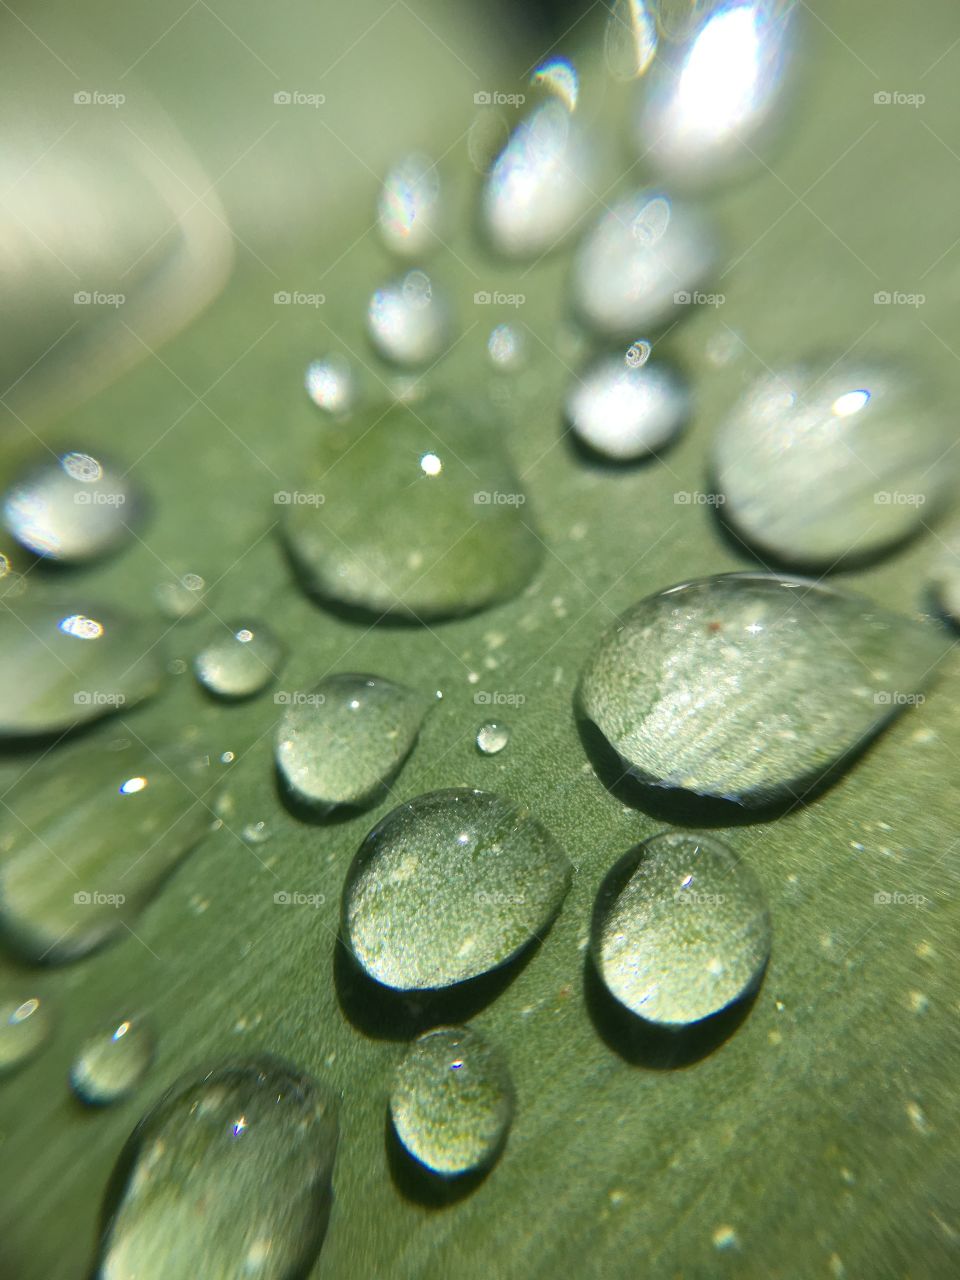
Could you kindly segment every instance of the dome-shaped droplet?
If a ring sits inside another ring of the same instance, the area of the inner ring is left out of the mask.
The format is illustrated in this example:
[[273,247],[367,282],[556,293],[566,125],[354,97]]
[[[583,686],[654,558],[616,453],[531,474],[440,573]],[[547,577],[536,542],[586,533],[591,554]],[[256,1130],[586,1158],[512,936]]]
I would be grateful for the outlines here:
[[305,388],[310,399],[318,407],[331,414],[346,414],[352,409],[355,396],[353,371],[345,357],[334,353],[311,362],[307,368],[305,378]]
[[362,610],[376,618],[391,613],[421,620],[466,613],[514,595],[526,585],[540,561],[541,549],[524,493],[489,421],[481,423],[457,400],[434,396],[412,406],[401,404],[377,410],[348,430],[331,426],[317,443],[316,464],[297,485],[317,500],[287,505],[283,527],[289,550],[308,588],[319,596]]
[[439,175],[435,163],[426,155],[412,154],[400,161],[387,175],[378,204],[378,222],[381,236],[387,248],[398,255],[418,258],[424,256],[439,244],[438,234],[441,212],[441,191]]
[[515,326],[504,323],[494,327],[489,336],[487,346],[489,358],[494,367],[504,372],[512,372],[521,367],[524,361],[525,351],[525,343],[521,332]]
[[449,340],[451,332],[451,314],[449,304],[423,271],[413,270],[400,280],[387,283],[374,293],[368,308],[368,331],[374,347],[385,359],[402,366],[416,366],[429,363],[438,358]]
[[649,1021],[669,1025],[690,1024],[718,1012],[756,988],[769,958],[772,928],[764,893],[753,875],[721,841],[712,836],[667,831],[643,842],[621,858],[606,876],[595,903],[591,934],[591,952],[598,972],[611,994],[631,1011]]
[[950,641],[937,628],[887,611],[866,598],[832,589],[811,580],[738,572],[699,580],[652,595],[638,603],[604,636],[586,663],[579,688],[580,707],[631,770],[646,782],[756,804],[781,796],[800,795],[821,775],[867,741],[927,683]]
[[416,742],[420,727],[434,700],[394,681],[366,674],[340,673],[327,677],[308,693],[278,695],[286,707],[276,734],[276,763],[282,778],[297,799],[324,810],[339,805],[365,806],[383,797],[386,785],[393,779]]
[[658,192],[644,190],[622,198],[596,222],[578,248],[574,262],[572,286],[575,306],[585,321],[601,332],[620,334],[649,330],[683,313],[697,298],[697,291],[712,271],[717,253],[713,234],[697,211]]
[[278,676],[285,660],[285,647],[264,624],[248,622],[233,624],[227,627],[199,652],[194,661],[194,669],[198,679],[210,692],[224,699],[246,698],[262,690]]
[[154,591],[154,597],[163,616],[173,621],[177,621],[198,615],[204,607],[208,596],[208,584],[202,576],[196,573],[188,572],[177,578],[169,579],[158,583]]
[[99,1280],[232,1280],[241,1276],[262,1280],[298,1280],[310,1273],[322,1244],[332,1200],[331,1181],[338,1137],[338,1101],[331,1091],[293,1066],[271,1057],[231,1063],[172,1088],[134,1129],[121,1161],[128,1172],[106,1230],[100,1253]]
[[89,1106],[103,1106],[125,1098],[135,1090],[149,1069],[155,1053],[155,1037],[148,1024],[141,1019],[123,1018],[88,1038],[81,1046],[70,1068],[70,1084],[77,1097]]
[[495,795],[477,790],[455,789],[424,794],[393,810],[368,834],[353,861],[345,881],[342,906],[342,936],[349,950],[368,975],[386,986],[403,990],[446,987],[472,978],[505,963],[547,929],[570,887],[571,867],[562,849],[530,813]]
[[507,1064],[495,1047],[469,1027],[443,1027],[428,1032],[414,1041],[396,1070],[390,1097],[390,1115],[397,1137],[412,1157],[432,1172],[449,1178],[488,1166],[503,1147],[514,1110],[514,1090]]
[[128,710],[160,688],[165,673],[155,627],[88,600],[65,599],[59,605],[48,597],[7,599],[0,607],[0,736],[48,735],[121,710]]
[[184,856],[201,840],[211,826],[215,776],[209,759],[177,745],[154,744],[152,749],[139,742],[111,751],[103,740],[85,738],[81,745],[51,752],[8,791],[0,818],[0,844],[5,852],[0,867],[0,936],[11,949],[33,963],[55,964],[76,960],[116,936],[129,936],[131,924]]
[[850,357],[826,368],[800,367],[757,380],[720,426],[713,446],[713,478],[724,501],[724,515],[740,534],[762,549],[792,564],[834,566],[843,556],[866,557],[896,543],[932,518],[937,505],[956,482],[957,464],[951,449],[956,437],[955,425],[929,387],[894,366]]
[[594,363],[574,384],[567,395],[566,410],[571,426],[580,440],[598,453],[618,461],[632,460],[662,449],[676,437],[690,416],[690,397],[685,383],[667,366],[647,361],[633,363],[628,357],[639,344],[635,344],[629,350],[627,359],[620,355],[607,356]]
[[497,754],[507,746],[510,738],[510,730],[505,724],[494,722],[487,722],[479,727],[476,736],[476,745],[481,754],[488,755]]
[[140,498],[132,483],[124,473],[83,452],[69,452],[44,460],[27,471],[3,496],[3,521],[9,531],[24,547],[40,556],[64,562],[85,562],[114,549],[132,536],[132,527],[139,519]]
[[0,995],[0,1077],[11,1074],[32,1059],[48,1041],[53,1028],[47,1003],[34,996],[14,995],[4,990]]
[[645,73],[657,52],[658,42],[657,25],[653,11],[655,0],[615,0],[609,11],[605,30],[604,49],[607,68],[614,78],[624,81],[636,80]]

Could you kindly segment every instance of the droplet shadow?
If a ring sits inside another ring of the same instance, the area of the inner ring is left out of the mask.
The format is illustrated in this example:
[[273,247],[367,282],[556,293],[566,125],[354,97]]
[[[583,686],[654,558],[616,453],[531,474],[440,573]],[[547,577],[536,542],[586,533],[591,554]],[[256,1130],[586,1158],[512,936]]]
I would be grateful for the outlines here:
[[300,797],[289,787],[279,768],[275,764],[273,772],[275,794],[282,805],[297,820],[309,825],[320,826],[340,826],[355,820],[367,812],[375,810],[381,803],[389,797],[389,791],[385,788],[382,796],[363,806],[338,805],[328,808],[311,804]]
[[486,1179],[495,1164],[503,1144],[481,1168],[460,1175],[446,1176],[435,1173],[411,1156],[398,1137],[388,1109],[385,1117],[384,1138],[389,1174],[396,1188],[405,1199],[427,1208],[440,1209],[452,1207],[474,1192]]

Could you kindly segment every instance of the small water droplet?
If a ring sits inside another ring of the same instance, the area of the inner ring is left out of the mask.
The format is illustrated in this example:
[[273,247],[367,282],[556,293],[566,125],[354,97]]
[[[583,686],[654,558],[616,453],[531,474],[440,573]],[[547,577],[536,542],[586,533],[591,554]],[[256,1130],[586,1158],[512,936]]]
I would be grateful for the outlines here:
[[487,345],[488,355],[494,367],[505,372],[512,372],[523,365],[525,354],[525,345],[522,334],[515,326],[505,323],[496,326],[490,333]]
[[125,1018],[113,1023],[104,1030],[90,1037],[80,1048],[70,1068],[70,1085],[79,1099],[90,1106],[104,1106],[126,1097],[134,1091],[149,1069],[154,1057],[156,1044],[154,1035],[148,1024],[141,1019]]
[[249,697],[259,692],[277,678],[285,659],[285,647],[264,624],[248,622],[231,624],[198,653],[194,661],[194,670],[199,681],[212,693],[224,699],[239,699]]
[[480,726],[476,735],[476,744],[478,749],[482,754],[489,755],[497,754],[507,746],[510,738],[510,729],[505,725],[494,722],[489,722]]
[[242,829],[240,834],[245,843],[252,845],[258,845],[267,842],[271,837],[271,832],[266,822],[262,820],[255,822],[246,824]]
[[390,1097],[390,1115],[397,1137],[412,1157],[433,1172],[449,1178],[490,1165],[503,1147],[514,1111],[514,1090],[507,1064],[498,1051],[478,1033],[467,1027],[443,1027],[428,1032],[414,1041],[396,1070]]
[[403,990],[445,987],[470,979],[508,962],[535,937],[542,937],[562,903],[570,884],[571,867],[562,849],[528,812],[488,792],[462,789],[427,793],[393,810],[365,837],[345,879],[342,907],[342,934],[345,944],[368,975],[385,986]]
[[8,991],[0,995],[0,1077],[11,1074],[29,1061],[47,1042],[53,1029],[47,1003],[35,997],[12,996]]
[[588,446],[608,458],[624,461],[635,459],[662,449],[676,437],[690,417],[690,397],[687,387],[671,369],[664,365],[639,360],[632,362],[616,356],[603,357],[588,369],[569,391],[566,402],[566,412],[574,432]]
[[568,112],[575,112],[579,94],[579,77],[575,67],[569,59],[555,55],[541,63],[531,74],[531,85],[535,88],[543,89],[561,102]]
[[351,412],[355,397],[355,388],[352,368],[346,358],[335,353],[312,361],[306,369],[305,385],[308,396],[315,405],[331,414],[341,415]]
[[389,173],[384,183],[378,206],[378,220],[381,237],[388,249],[402,256],[422,257],[439,243],[437,233],[441,212],[441,191],[438,171],[433,161],[425,155],[412,154],[400,161]]
[[450,337],[453,322],[449,305],[424,272],[417,270],[409,273],[402,279],[385,284],[374,293],[368,309],[368,331],[374,347],[386,359],[400,366],[416,366],[426,364],[440,356]]
[[615,0],[607,18],[604,41],[605,62],[610,73],[616,80],[627,81],[637,79],[645,73],[657,52],[658,42],[657,25],[648,0]]
[[197,615],[203,607],[207,596],[207,584],[202,576],[195,573],[189,572],[176,579],[159,583],[155,588],[154,595],[161,613],[170,620],[175,621]]

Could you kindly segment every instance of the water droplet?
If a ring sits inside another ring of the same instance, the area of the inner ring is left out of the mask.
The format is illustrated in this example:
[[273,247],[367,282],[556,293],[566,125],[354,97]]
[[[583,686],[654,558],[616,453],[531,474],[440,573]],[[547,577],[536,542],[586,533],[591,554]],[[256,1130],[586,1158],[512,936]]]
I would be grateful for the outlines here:
[[403,404],[377,410],[357,430],[326,430],[317,445],[317,464],[309,483],[324,499],[318,504],[289,504],[283,526],[288,548],[309,589],[319,596],[380,616],[388,614],[424,619],[467,613],[516,594],[526,585],[540,561],[541,546],[526,508],[526,497],[489,422],[476,419],[466,405],[435,395],[419,403],[415,411]]
[[3,520],[10,533],[27,549],[42,557],[67,562],[85,562],[113,550],[132,536],[130,526],[139,516],[139,497],[128,478],[91,455],[80,452],[68,452],[33,465],[3,496]]
[[714,237],[698,212],[657,192],[639,191],[620,199],[589,231],[575,255],[572,286],[575,305],[584,319],[599,331],[619,334],[652,329],[674,317],[677,308],[691,302],[699,285],[707,278],[717,259]]
[[0,736],[52,734],[134,705],[157,691],[165,675],[163,658],[152,627],[90,601],[55,604],[49,599],[7,600],[0,611]]
[[542,937],[563,901],[570,884],[571,867],[562,849],[529,812],[487,792],[462,789],[427,793],[391,811],[364,839],[345,879],[342,908],[342,934],[345,944],[369,976],[386,986],[402,990],[446,987],[472,978],[506,963],[536,937]]
[[388,249],[402,256],[422,257],[438,243],[437,231],[441,212],[441,196],[439,176],[434,162],[427,156],[415,154],[403,158],[389,173],[385,181],[378,205],[378,220],[381,236]]
[[207,596],[207,584],[202,576],[195,573],[185,573],[179,578],[159,583],[155,589],[154,595],[161,613],[168,619],[175,621],[197,615],[203,607]]
[[277,677],[285,659],[285,648],[266,626],[258,623],[231,624],[221,635],[201,650],[194,660],[194,667],[198,680],[212,693],[224,699],[246,698],[262,690]]
[[639,368],[646,364],[652,352],[651,344],[644,340],[639,340],[631,345],[625,354],[624,363],[630,368]]
[[287,1280],[309,1274],[322,1244],[332,1199],[331,1180],[338,1138],[338,1103],[332,1092],[296,1068],[277,1059],[264,1057],[229,1064],[172,1088],[143,1119],[133,1133],[120,1161],[130,1169],[102,1242],[99,1275],[105,1280],[135,1276],[140,1280],[194,1280],[198,1277],[256,1277],[260,1280]]
[[510,373],[521,367],[524,361],[525,347],[522,334],[516,327],[509,324],[499,324],[490,333],[487,346],[489,357],[495,368]]
[[594,907],[590,948],[598,971],[612,995],[634,1013],[653,1023],[672,1025],[689,1024],[716,1013],[756,988],[769,958],[772,930],[764,893],[754,877],[725,844],[712,836],[667,831],[634,847],[615,864],[603,882]]
[[286,695],[287,706],[276,733],[276,764],[285,783],[299,800],[322,809],[339,805],[366,806],[383,797],[385,786],[393,779],[416,742],[421,725],[434,700],[391,680],[365,674],[340,673],[326,677],[310,693]]
[[639,363],[634,365],[622,357],[608,356],[593,364],[576,383],[567,395],[566,412],[574,432],[588,446],[608,458],[625,461],[635,459],[662,449],[676,437],[690,417],[690,399],[687,387],[671,369],[661,364]]
[[611,75],[618,80],[627,81],[639,78],[646,72],[656,53],[658,45],[657,25],[648,0],[616,0],[608,15],[605,31],[604,46],[606,65]]
[[242,829],[240,834],[245,843],[252,845],[256,845],[266,843],[271,837],[271,833],[269,828],[265,821],[261,820],[256,822],[246,824]]
[[31,1059],[45,1045],[51,1034],[52,1024],[47,1004],[36,997],[25,998],[5,992],[0,997],[0,1077],[11,1074]]
[[368,311],[368,330],[375,349],[386,359],[398,365],[415,366],[429,363],[440,356],[449,339],[451,328],[451,312],[445,298],[438,294],[428,276],[423,271],[412,271],[402,279],[384,285],[373,294]]
[[960,623],[960,528],[955,528],[942,536],[940,550],[929,570],[929,583],[938,604],[955,623]]
[[629,768],[646,782],[756,804],[787,794],[799,795],[830,767],[861,746],[928,683],[950,640],[935,627],[889,612],[869,600],[804,579],[736,572],[683,584],[643,599],[601,640],[585,666],[579,690],[580,706]]
[[494,722],[489,722],[480,726],[476,735],[476,744],[478,749],[482,754],[489,755],[497,754],[505,748],[510,738],[510,731],[508,726]]
[[309,363],[305,377],[305,386],[309,397],[316,406],[332,414],[347,414],[352,409],[355,397],[355,389],[352,368],[344,356],[334,353]]
[[151,1066],[155,1051],[155,1037],[148,1024],[139,1019],[125,1018],[113,1023],[104,1030],[90,1037],[80,1048],[70,1068],[70,1085],[79,1099],[90,1106],[107,1105],[126,1097],[134,1091]]
[[850,358],[824,370],[801,367],[757,380],[718,429],[713,448],[713,475],[730,521],[751,542],[790,563],[833,566],[845,555],[867,556],[895,544],[931,518],[932,510],[956,483],[956,463],[948,455],[955,438],[952,422],[928,387],[893,367]]
[[0,867],[0,933],[14,952],[34,963],[56,964],[78,959],[116,936],[128,937],[134,920],[182,858],[199,843],[210,827],[213,777],[210,765],[180,746],[157,751],[138,744],[121,751],[106,751],[101,743],[86,738],[82,745],[53,752],[28,771],[7,795],[1,828],[6,852]]
[[567,58],[555,56],[547,59],[536,68],[531,76],[531,85],[535,88],[543,89],[561,102],[568,112],[575,112],[579,94],[579,77],[575,67]]
[[445,1027],[429,1031],[414,1041],[396,1070],[390,1097],[390,1115],[396,1134],[410,1155],[432,1172],[450,1178],[490,1165],[504,1145],[514,1110],[514,1089],[507,1064],[498,1051],[474,1030],[464,1027]]

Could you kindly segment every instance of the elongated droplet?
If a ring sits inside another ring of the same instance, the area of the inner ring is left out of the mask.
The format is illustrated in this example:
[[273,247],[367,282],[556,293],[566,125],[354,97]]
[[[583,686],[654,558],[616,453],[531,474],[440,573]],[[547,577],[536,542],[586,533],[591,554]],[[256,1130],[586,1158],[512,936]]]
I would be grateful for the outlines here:
[[77,1097],[89,1106],[104,1106],[127,1097],[135,1090],[149,1069],[155,1053],[155,1037],[148,1024],[140,1019],[126,1018],[117,1021],[84,1042],[70,1068],[70,1084]]
[[50,753],[9,791],[0,823],[0,933],[8,947],[31,963],[59,964],[75,960],[117,936],[127,936],[136,917],[180,861],[210,830],[215,775],[208,759],[178,746],[153,750],[139,744],[109,751],[103,740],[86,739],[82,745]]
[[415,154],[403,158],[389,173],[384,183],[378,206],[378,221],[381,237],[387,248],[398,255],[421,258],[440,243],[438,236],[441,214],[441,192],[439,174],[433,161],[425,155]]
[[678,434],[690,416],[690,397],[686,386],[670,368],[658,363],[633,363],[622,356],[614,355],[600,359],[574,384],[567,396],[566,411],[574,432],[588,446],[606,457],[620,461],[628,461],[664,449]]
[[246,698],[260,691],[277,678],[285,660],[285,647],[264,624],[252,623],[234,624],[201,650],[193,663],[198,680],[212,693],[224,699]]
[[368,308],[368,331],[373,345],[382,357],[399,366],[419,366],[436,360],[448,343],[452,329],[450,306],[423,271],[413,270],[400,280],[388,283],[374,293]]
[[483,755],[492,755],[497,754],[505,748],[509,741],[510,731],[506,725],[494,722],[489,722],[480,726],[477,732],[476,739],[477,748]]
[[433,1173],[451,1178],[487,1166],[502,1149],[514,1111],[514,1089],[507,1064],[498,1051],[478,1033],[467,1027],[443,1027],[428,1032],[414,1041],[396,1070],[390,1097],[390,1116],[397,1136],[410,1155]]
[[604,48],[606,64],[611,75],[618,80],[627,81],[637,79],[645,73],[657,52],[658,36],[656,21],[653,12],[653,0],[616,0],[609,12],[605,29]]
[[829,588],[811,580],[737,572],[686,583],[643,599],[602,639],[586,663],[579,688],[579,705],[630,769],[647,783],[757,804],[788,794],[799,796],[830,767],[871,738],[928,683],[950,640],[938,628],[887,611],[866,598]]
[[323,358],[312,361],[306,370],[305,385],[308,396],[316,406],[331,414],[347,414],[352,409],[355,396],[353,372],[348,361],[338,354],[332,354]]
[[638,191],[621,199],[595,223],[576,252],[572,282],[574,303],[584,320],[602,333],[623,334],[652,329],[683,313],[709,275],[717,259],[714,237],[699,213],[657,191]]
[[713,1015],[755,989],[768,962],[773,932],[765,897],[757,880],[724,843],[712,836],[667,831],[634,847],[615,864],[600,887],[593,914],[590,948],[597,970],[612,995],[634,1013],[655,1024],[685,1025]]
[[869,556],[892,546],[930,519],[958,478],[955,457],[950,451],[956,435],[953,422],[929,387],[893,366],[850,358],[824,369],[801,367],[757,380],[719,428],[713,447],[713,473],[729,522],[752,543],[793,564],[834,566],[844,556]]
[[0,995],[0,1078],[13,1073],[33,1058],[47,1042],[51,1034],[52,1024],[46,1002],[34,996],[13,995],[8,991]]
[[275,762],[285,783],[300,801],[325,809],[340,805],[366,806],[383,797],[385,786],[393,779],[416,742],[420,728],[433,700],[391,680],[365,674],[342,673],[328,676],[309,693],[279,695],[287,706],[277,731]]
[[54,603],[49,598],[7,599],[0,608],[0,736],[25,736],[55,733],[135,705],[158,690],[164,677],[162,654],[154,628],[89,600]]
[[446,397],[432,396],[413,407],[398,403],[347,430],[331,426],[317,445],[316,462],[299,485],[318,500],[287,505],[283,527],[288,548],[308,588],[318,596],[365,611],[377,619],[389,613],[422,620],[467,613],[516,594],[526,585],[540,561],[541,546],[526,506],[526,496],[488,422],[477,421],[467,406]]
[[477,790],[456,789],[427,793],[393,810],[368,834],[355,857],[344,883],[341,936],[361,967],[382,985],[403,990],[446,987],[477,976],[507,962],[534,938],[543,935],[561,905],[571,882],[571,867],[562,849],[528,812],[495,795]]
[[332,1199],[331,1181],[338,1137],[338,1101],[331,1091],[289,1063],[266,1056],[223,1066],[173,1087],[133,1131],[120,1163],[130,1169],[103,1239],[98,1276],[103,1280],[235,1280],[240,1276],[266,1280],[303,1280],[310,1272],[322,1245]]
[[5,494],[3,500],[3,519],[7,528],[24,547],[40,556],[59,561],[78,563],[92,560],[114,549],[133,536],[131,527],[139,520],[141,502],[133,483],[118,469],[112,468],[90,454],[75,451],[45,459],[28,470]]

